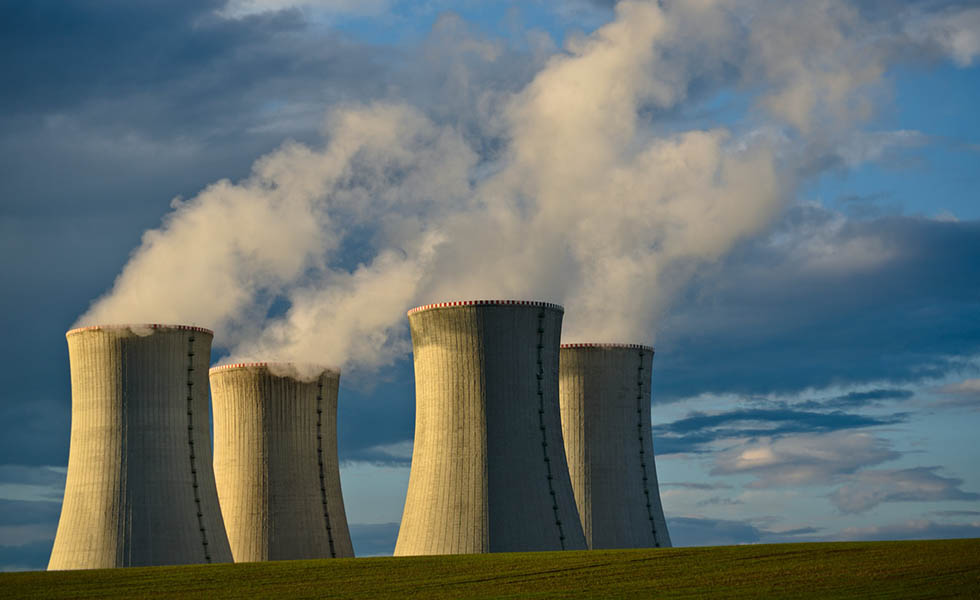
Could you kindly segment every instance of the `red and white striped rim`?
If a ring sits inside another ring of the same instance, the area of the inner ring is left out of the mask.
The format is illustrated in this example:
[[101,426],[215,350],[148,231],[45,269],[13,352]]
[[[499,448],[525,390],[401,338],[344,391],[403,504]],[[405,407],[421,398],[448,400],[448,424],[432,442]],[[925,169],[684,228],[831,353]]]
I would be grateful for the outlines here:
[[186,325],[161,324],[153,323],[151,324],[115,324],[86,326],[72,329],[66,332],[66,336],[85,331],[112,329],[130,329],[139,328],[162,329],[170,329],[205,333],[214,336],[214,331],[202,327]]
[[427,310],[441,308],[471,306],[526,306],[548,308],[564,312],[563,306],[552,303],[538,301],[516,300],[470,300],[468,301],[454,301],[429,304],[417,307],[408,311],[408,315]]
[[638,344],[620,343],[569,343],[560,345],[560,349],[572,349],[595,348],[607,348],[630,349],[654,352],[654,348],[650,346]]
[[[296,367],[296,363],[284,362],[244,362],[217,366],[209,368],[209,373],[213,373],[228,370],[248,368],[288,367],[289,368]],[[340,374],[340,370],[334,368],[322,366],[316,366],[325,373]]]

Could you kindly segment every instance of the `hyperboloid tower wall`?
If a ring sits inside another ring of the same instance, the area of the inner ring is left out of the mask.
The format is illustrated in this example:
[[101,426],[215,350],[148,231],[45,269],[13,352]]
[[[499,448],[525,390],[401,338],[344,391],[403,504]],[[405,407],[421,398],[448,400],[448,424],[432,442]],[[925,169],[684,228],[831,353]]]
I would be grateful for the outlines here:
[[561,348],[560,387],[561,417],[567,460],[581,521],[589,548],[671,547],[670,540],[661,503],[652,443],[650,409],[651,400],[650,383],[654,351],[651,347],[628,344],[565,344]]
[[408,312],[413,344],[416,387],[416,419],[414,449],[409,484],[395,555],[447,554],[572,549],[586,548],[573,497],[563,447],[558,402],[558,362],[562,307],[553,304],[517,301],[468,301],[423,306]]
[[291,364],[248,363],[214,367],[210,372],[214,405],[215,471],[219,497],[235,562],[343,557],[354,556],[342,495],[338,459],[336,424],[339,372],[321,369],[303,378]]
[[62,512],[48,568],[54,570],[222,562],[230,562],[232,558],[220,512],[212,469],[209,420],[208,371],[212,333],[205,329],[186,326],[149,325],[84,327],[67,332],[72,388],[72,416],[69,463]]

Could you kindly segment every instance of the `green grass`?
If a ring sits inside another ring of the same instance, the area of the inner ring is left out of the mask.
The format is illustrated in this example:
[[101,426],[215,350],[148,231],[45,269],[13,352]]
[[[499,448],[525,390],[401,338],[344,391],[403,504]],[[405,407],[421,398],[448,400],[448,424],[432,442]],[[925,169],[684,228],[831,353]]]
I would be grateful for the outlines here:
[[724,597],[755,598],[811,597],[898,598],[980,598],[980,539],[962,540],[761,545],[650,550],[630,550],[322,560],[58,572],[0,573],[0,598],[556,598],[579,597],[624,598]]

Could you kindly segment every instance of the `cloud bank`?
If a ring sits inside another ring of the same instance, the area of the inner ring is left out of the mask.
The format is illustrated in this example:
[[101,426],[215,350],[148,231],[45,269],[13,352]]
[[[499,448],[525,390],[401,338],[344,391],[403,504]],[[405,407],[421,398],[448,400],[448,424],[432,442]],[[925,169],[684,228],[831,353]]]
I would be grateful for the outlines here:
[[747,488],[761,489],[779,486],[796,486],[834,483],[840,475],[849,475],[863,467],[898,458],[900,454],[892,449],[888,442],[869,433],[859,432],[837,432],[826,434],[803,434],[790,437],[764,438],[750,440],[715,455],[712,474],[751,474],[758,478],[746,485]]
[[938,466],[892,470],[871,470],[858,473],[850,481],[833,492],[830,497],[833,504],[844,513],[863,513],[884,502],[910,502],[973,501],[980,500],[980,494],[961,490],[963,479],[943,477],[937,474]]

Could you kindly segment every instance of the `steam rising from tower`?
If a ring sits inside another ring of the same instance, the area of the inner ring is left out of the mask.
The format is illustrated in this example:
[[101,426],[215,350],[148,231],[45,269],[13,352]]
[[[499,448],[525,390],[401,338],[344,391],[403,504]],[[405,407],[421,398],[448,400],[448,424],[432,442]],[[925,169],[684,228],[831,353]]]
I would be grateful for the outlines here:
[[[476,141],[459,129],[454,116],[440,120],[404,102],[370,102],[331,109],[322,146],[289,143],[255,162],[251,175],[240,182],[218,181],[175,207],[159,229],[148,232],[108,294],[94,303],[79,324],[111,319],[178,319],[213,324],[234,362],[273,356],[296,362],[322,361],[344,367],[379,367],[408,354],[402,312],[425,297],[549,297],[569,307],[565,339],[654,335],[655,323],[698,266],[718,259],[738,241],[764,228],[780,206],[789,167],[777,169],[781,138],[766,129],[742,133],[722,127],[666,130],[649,121],[676,108],[703,77],[730,69],[732,48],[755,48],[728,39],[743,27],[718,3],[666,3],[621,1],[616,19],[550,58],[521,90],[473,90],[493,98],[482,118],[498,138]],[[849,94],[836,88],[835,97],[845,103]]]

